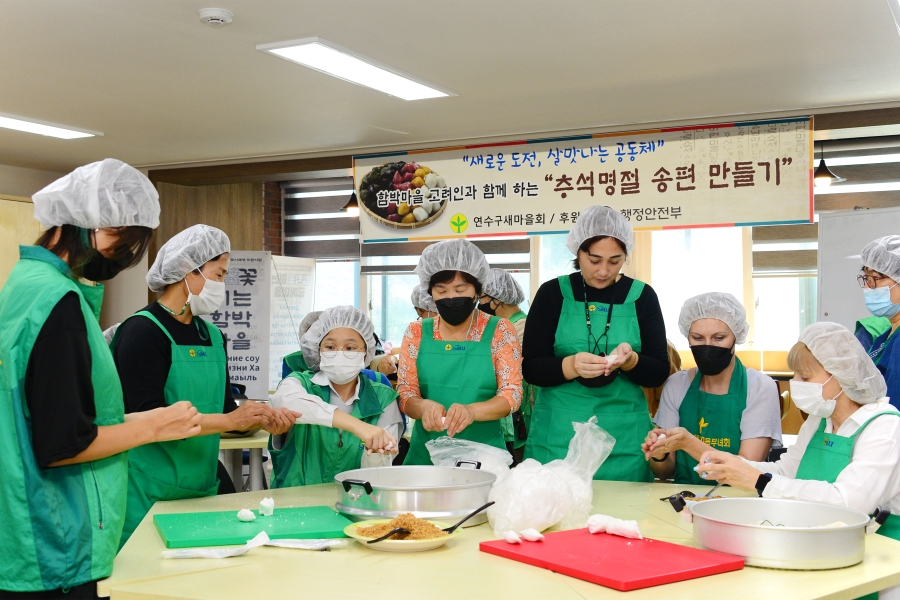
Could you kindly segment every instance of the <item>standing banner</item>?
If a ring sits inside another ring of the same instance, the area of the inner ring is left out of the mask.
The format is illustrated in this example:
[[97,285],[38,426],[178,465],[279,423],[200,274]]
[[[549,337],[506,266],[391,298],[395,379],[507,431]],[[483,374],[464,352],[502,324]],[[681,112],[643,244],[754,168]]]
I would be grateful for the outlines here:
[[805,223],[813,221],[813,139],[811,118],[788,119],[708,125],[437,149],[353,157],[354,179],[360,206],[361,241],[385,242],[566,233],[585,208],[598,204],[612,206],[632,222],[636,230]]
[[298,331],[300,323],[307,313],[312,312],[315,294],[315,259],[279,256],[272,256],[270,345],[269,346],[269,374],[268,389],[274,392],[281,380],[283,357],[300,350]]
[[258,251],[231,251],[229,269],[225,279],[226,291],[226,300],[218,310],[205,318],[220,328],[225,338],[231,382],[246,385],[246,396],[251,399],[267,399],[269,390],[269,348],[271,253]]

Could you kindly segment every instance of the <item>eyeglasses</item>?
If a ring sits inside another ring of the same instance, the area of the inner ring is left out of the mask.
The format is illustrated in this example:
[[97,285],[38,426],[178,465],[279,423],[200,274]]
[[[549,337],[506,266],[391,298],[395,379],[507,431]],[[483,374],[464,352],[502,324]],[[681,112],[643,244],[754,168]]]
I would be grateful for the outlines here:
[[335,358],[339,352],[345,357],[349,359],[355,358],[358,353],[365,352],[364,348],[349,347],[341,349],[331,348],[320,348],[320,353],[322,357],[331,358]]
[[888,278],[882,275],[881,277],[870,275],[864,274],[860,274],[856,278],[861,288],[865,288],[874,289],[876,286],[878,281]]

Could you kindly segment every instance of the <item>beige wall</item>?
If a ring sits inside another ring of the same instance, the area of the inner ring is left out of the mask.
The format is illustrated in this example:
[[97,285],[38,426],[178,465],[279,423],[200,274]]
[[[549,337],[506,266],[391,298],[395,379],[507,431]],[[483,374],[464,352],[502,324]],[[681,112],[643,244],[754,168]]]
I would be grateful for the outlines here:
[[29,199],[0,195],[0,287],[4,283],[13,267],[19,258],[19,245],[32,245],[41,232],[40,225],[33,219],[33,206]]
[[14,196],[29,197],[50,183],[63,176],[64,173],[47,171],[4,165],[0,165],[0,194]]

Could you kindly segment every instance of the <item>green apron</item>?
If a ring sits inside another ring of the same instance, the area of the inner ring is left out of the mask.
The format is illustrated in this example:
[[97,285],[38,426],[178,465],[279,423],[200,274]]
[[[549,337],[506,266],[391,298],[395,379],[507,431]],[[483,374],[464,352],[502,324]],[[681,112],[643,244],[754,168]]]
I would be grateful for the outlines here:
[[302,351],[298,351],[284,357],[284,362],[291,371],[292,372],[301,372],[308,371],[309,369],[303,356]]
[[[621,373],[610,384],[600,388],[589,388],[574,380],[557,386],[537,388],[531,423],[532,427],[525,448],[525,457],[535,459],[545,464],[553,460],[565,458],[570,440],[574,437],[573,422],[584,422],[597,415],[598,425],[613,436],[616,442],[611,454],[595,475],[594,479],[627,481],[652,482],[654,477],[640,447],[652,424],[642,388]],[[563,303],[553,351],[557,357],[564,357],[588,350],[587,339],[588,335],[583,302],[575,299],[569,276],[558,277],[563,299]],[[635,302],[644,290],[644,283],[634,279],[624,304],[614,306],[608,332],[609,348],[613,349],[623,342],[628,342],[636,353],[641,350],[640,325],[636,315]],[[609,305],[601,303],[590,303],[590,310],[601,314],[609,312]]]
[[[218,490],[217,468],[220,435],[212,434],[180,440],[148,444],[131,450],[129,454],[128,497],[125,523],[121,545],[125,543],[155,502],[213,496]],[[149,312],[141,311],[132,316],[150,319],[170,338],[172,361],[165,387],[165,403],[169,405],[188,399],[201,414],[222,414],[224,407],[227,361],[222,335],[218,328],[207,324],[205,320],[195,317],[193,323],[208,333],[212,346],[178,346],[163,325]],[[111,347],[117,345],[119,329]],[[138,364],[128,368],[139,368]]]
[[[499,317],[491,317],[479,341],[451,341],[435,340],[433,335],[434,319],[423,319],[422,324],[422,337],[417,359],[418,372],[421,397],[438,402],[447,410],[454,404],[468,405],[488,401],[497,395],[497,382],[491,346]],[[454,437],[482,443],[506,450],[500,418],[499,420],[474,422]],[[446,435],[446,431],[432,432],[424,430],[421,420],[417,420],[414,425],[409,451],[403,465],[432,465],[430,454],[425,446],[426,442]]]
[[891,324],[889,319],[885,317],[871,316],[856,322],[856,327],[855,331],[858,332],[861,328],[866,330],[871,336],[873,340],[878,338],[891,328]]
[[[297,424],[288,433],[280,450],[275,448],[271,438],[269,448],[273,463],[271,487],[276,488],[332,483],[336,474],[359,468],[365,447],[361,440],[349,432],[319,425]],[[352,405],[351,416],[375,426],[386,408],[396,401],[397,394],[392,387],[372,382],[365,376],[358,377],[359,397]],[[310,381],[315,373],[304,371],[288,375],[301,382],[306,390],[330,405],[331,387],[318,385]]]
[[[513,443],[516,450],[525,444],[525,440],[519,440],[514,429],[513,419],[513,415],[511,414],[501,419],[501,426],[503,430],[504,440],[507,443]],[[520,310],[509,317],[508,320],[514,324],[519,321],[527,318],[527,314]],[[526,403],[527,393],[527,383],[523,382],[523,389],[522,402],[518,411],[523,414],[523,409]]]
[[[694,377],[679,409],[679,424],[704,443],[716,449],[736,455],[739,451],[741,439],[741,418],[746,407],[747,393],[747,372],[740,360],[735,355],[733,372],[729,385],[728,392],[724,395],[714,395],[703,392],[700,388],[702,374],[698,371]],[[676,452],[675,483],[700,485],[709,484],[693,468],[699,463],[684,450]]]
[[[852,436],[848,437],[825,433],[826,419],[822,419],[819,427],[807,446],[797,471],[796,479],[825,481],[832,484],[836,481],[839,475],[851,462],[853,450],[857,436],[871,423],[881,416],[887,415],[900,416],[898,413],[890,412],[877,414],[866,421]],[[900,541],[900,517],[892,514],[885,523],[877,530],[878,534]],[[859,600],[875,600],[878,596],[877,592],[860,598]]]
[[3,516],[0,549],[0,590],[23,592],[66,589],[110,576],[121,533],[126,503],[127,452],[90,462],[42,469],[37,464],[32,445],[32,419],[24,393],[27,367],[34,343],[53,309],[67,293],[74,292],[78,297],[91,356],[91,378],[97,427],[120,424],[125,420],[121,386],[113,359],[98,323],[105,287],[85,285],[74,279],[67,264],[43,247],[21,246],[20,258],[0,292],[0,322],[4,328],[0,340],[0,470],[3,480],[0,490],[0,512]]

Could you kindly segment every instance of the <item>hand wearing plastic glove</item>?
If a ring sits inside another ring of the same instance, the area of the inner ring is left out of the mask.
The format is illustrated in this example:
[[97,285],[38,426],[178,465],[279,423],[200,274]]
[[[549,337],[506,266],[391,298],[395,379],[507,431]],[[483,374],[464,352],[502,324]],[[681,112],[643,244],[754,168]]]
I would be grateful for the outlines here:
[[712,450],[704,453],[699,461],[698,472],[702,478],[709,480],[715,480],[719,483],[726,484],[741,490],[752,491],[756,489],[756,484],[762,472],[753,467],[735,455],[719,451]]

